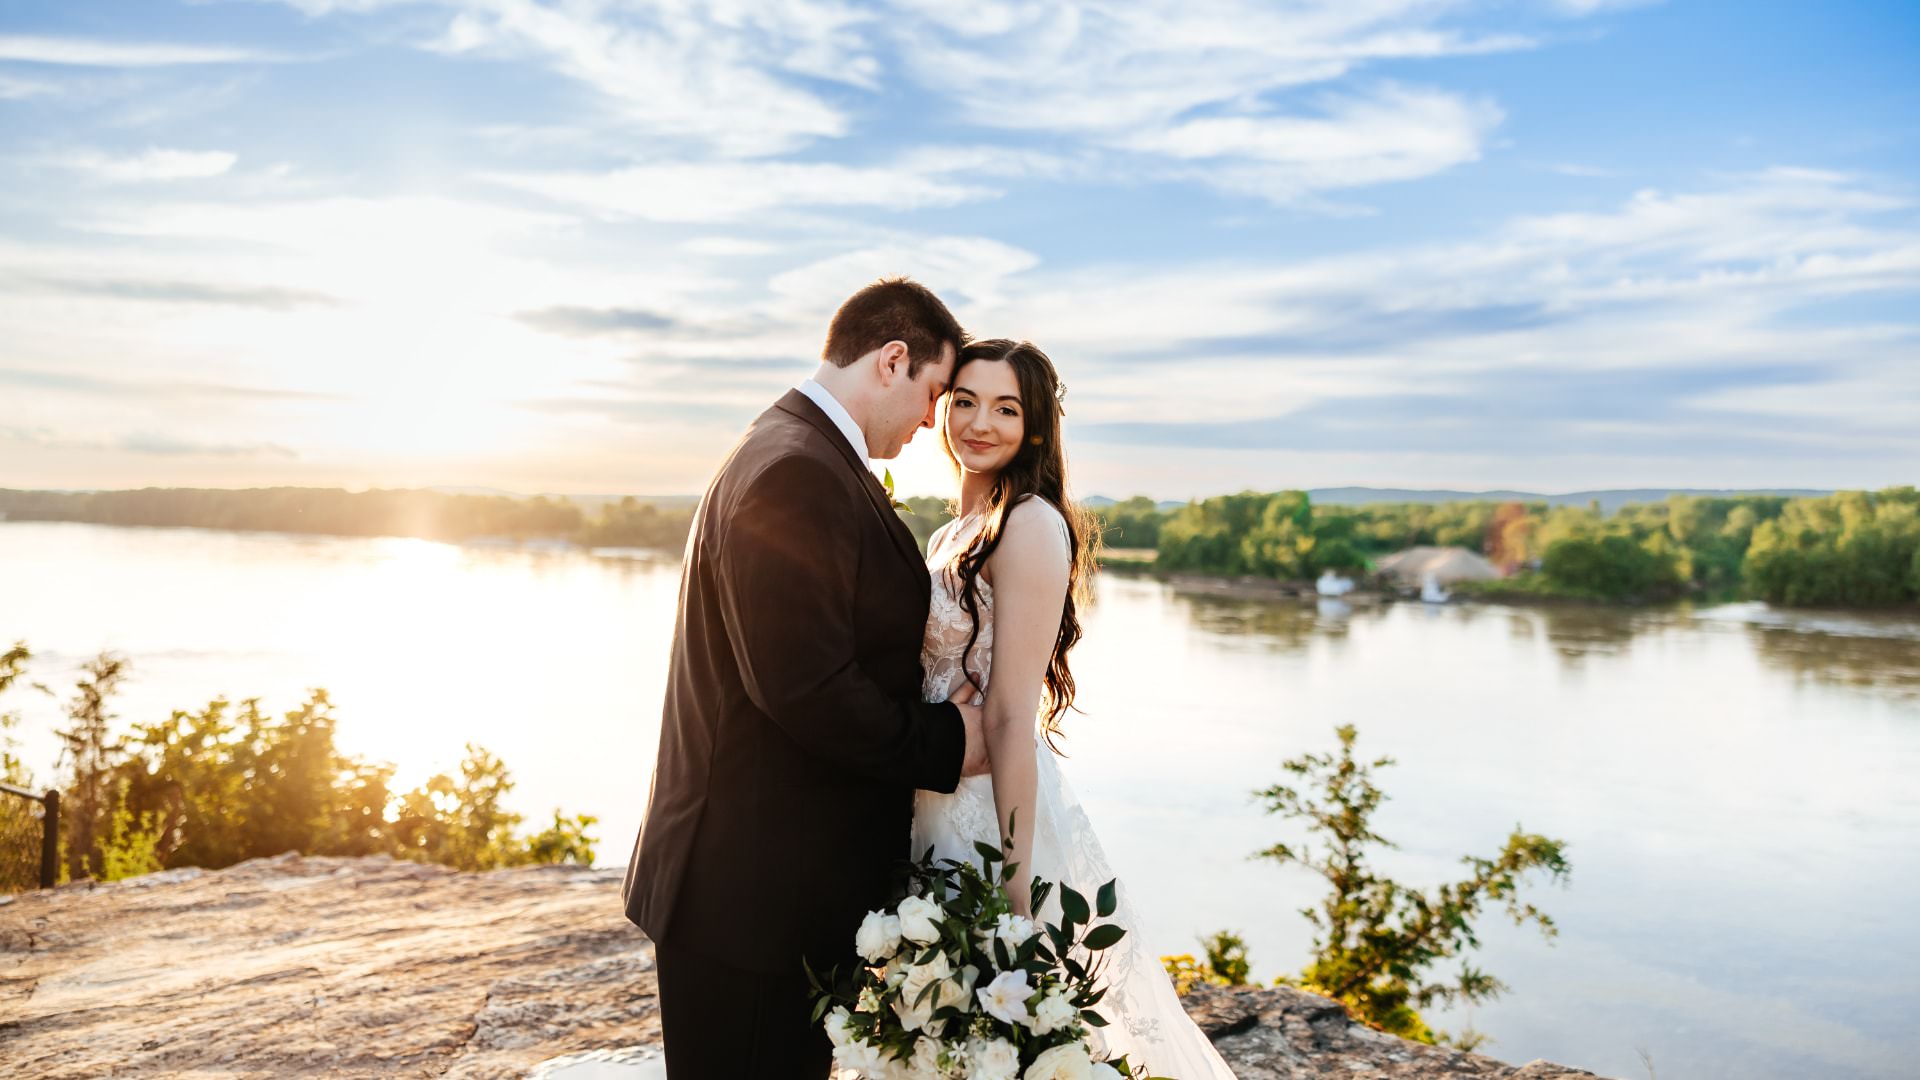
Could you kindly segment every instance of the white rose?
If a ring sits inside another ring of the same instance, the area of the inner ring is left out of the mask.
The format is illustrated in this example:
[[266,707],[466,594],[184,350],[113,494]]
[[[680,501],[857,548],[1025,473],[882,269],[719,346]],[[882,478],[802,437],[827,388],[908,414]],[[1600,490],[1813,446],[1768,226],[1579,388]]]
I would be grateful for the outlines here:
[[823,1023],[824,1028],[833,1046],[837,1048],[846,1044],[849,1040],[848,1022],[850,1017],[848,1010],[843,1006],[837,1006],[828,1014]]
[[907,940],[923,946],[939,940],[938,923],[944,919],[944,913],[940,906],[923,897],[911,896],[903,900],[898,907],[898,919],[901,933]]
[[900,995],[893,1006],[906,1031],[918,1031],[927,1026],[933,1012],[940,1008],[944,1000],[950,1002],[957,998],[946,985],[938,986],[922,1000],[921,995],[930,985],[943,984],[953,974],[950,962],[944,953],[938,953],[926,964],[909,967],[900,988]]
[[911,1058],[907,1062],[908,1074],[911,1080],[941,1080],[942,1070],[939,1059],[942,1048],[938,1040],[924,1035],[916,1040]]
[[1093,1080],[1093,1064],[1085,1047],[1077,1042],[1051,1048],[1041,1053],[1023,1074],[1022,1080]]
[[878,964],[890,958],[898,951],[902,937],[899,917],[872,910],[867,914],[856,934],[856,952],[869,963]]
[[1004,913],[997,918],[993,936],[1003,942],[1011,952],[1034,936],[1036,929],[1031,919],[1011,913]]
[[890,1080],[890,1062],[883,1048],[858,1040],[853,1040],[833,1050],[833,1059],[838,1066],[868,1080]]
[[1027,1009],[1026,1000],[1032,993],[1025,970],[1001,972],[985,987],[976,992],[984,1012],[1008,1024],[1030,1024],[1032,1019]]
[[938,1007],[933,994],[925,999],[920,999],[916,996],[904,996],[894,1002],[892,1007],[904,1030],[909,1032],[926,1031],[931,1034],[938,1034],[934,1031],[935,1025],[932,1021],[932,1014]]
[[1033,1010],[1032,1030],[1038,1035],[1046,1035],[1070,1025],[1077,1017],[1078,1013],[1065,995],[1057,992],[1049,992]]
[[1019,1072],[1019,1053],[1012,1043],[1002,1039],[983,1040],[976,1038],[969,1041],[967,1055],[969,1066],[966,1080],[1017,1080]]

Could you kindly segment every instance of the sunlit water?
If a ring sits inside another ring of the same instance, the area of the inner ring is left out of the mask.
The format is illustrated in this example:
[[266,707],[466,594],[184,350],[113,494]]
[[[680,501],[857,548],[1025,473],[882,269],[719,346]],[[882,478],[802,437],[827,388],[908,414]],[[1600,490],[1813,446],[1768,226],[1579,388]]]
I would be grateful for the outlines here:
[[[1515,825],[1569,841],[1572,886],[1529,893],[1560,925],[1553,944],[1487,916],[1475,963],[1511,984],[1509,996],[1471,1012],[1429,1017],[1448,1030],[1470,1024],[1496,1039],[1485,1051],[1517,1063],[1541,1056],[1618,1077],[1645,1077],[1643,1050],[1661,1078],[1911,1077],[1920,1048],[1920,752],[1920,622],[1902,619],[1783,613],[1753,606],[1647,613],[1398,605],[1381,608],[1262,603],[1184,594],[1152,580],[1107,576],[1074,659],[1085,714],[1070,718],[1067,769],[1163,952],[1192,951],[1196,935],[1221,927],[1244,931],[1258,978],[1300,965],[1312,931],[1299,912],[1322,892],[1306,872],[1248,860],[1249,852],[1301,834],[1258,810],[1249,791],[1278,781],[1284,758],[1332,748],[1336,724],[1357,725],[1363,754],[1392,754],[1379,830],[1401,845],[1379,867],[1406,882],[1434,884],[1461,873],[1460,855],[1493,853]],[[0,643],[25,638],[38,654],[32,673],[64,691],[89,655],[108,647],[133,657],[133,678],[118,702],[123,723],[156,719],[216,696],[260,696],[271,711],[290,710],[312,685],[332,692],[345,751],[398,764],[400,786],[454,766],[468,741],[501,755],[519,783],[511,802],[533,822],[556,808],[599,815],[602,864],[624,864],[648,790],[677,584],[677,563],[382,540],[16,523],[0,525]],[[42,779],[53,776],[55,703],[16,692],[0,706],[25,710],[24,751]]]

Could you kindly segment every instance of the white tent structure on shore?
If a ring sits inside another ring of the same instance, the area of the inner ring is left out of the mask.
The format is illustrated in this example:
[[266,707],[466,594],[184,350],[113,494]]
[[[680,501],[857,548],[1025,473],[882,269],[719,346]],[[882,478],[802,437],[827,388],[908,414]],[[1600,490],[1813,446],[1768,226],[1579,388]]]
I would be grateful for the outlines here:
[[1503,576],[1497,567],[1475,552],[1459,547],[1418,546],[1401,551],[1377,560],[1376,573],[1405,588],[1418,589],[1430,580],[1444,587],[1463,580],[1494,580]]

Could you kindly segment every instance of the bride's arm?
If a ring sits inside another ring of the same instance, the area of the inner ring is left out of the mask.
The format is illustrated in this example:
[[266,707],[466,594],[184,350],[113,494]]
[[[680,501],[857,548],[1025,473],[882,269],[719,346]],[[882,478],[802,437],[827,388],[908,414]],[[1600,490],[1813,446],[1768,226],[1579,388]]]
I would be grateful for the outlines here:
[[1013,849],[1009,859],[1020,867],[1007,888],[1016,913],[1028,915],[1037,784],[1036,721],[1045,675],[1059,631],[1069,584],[1070,548],[1055,512],[1043,502],[1029,498],[1010,510],[1000,543],[987,565],[995,601],[991,677],[983,715],[997,812],[1003,841],[1010,837]]

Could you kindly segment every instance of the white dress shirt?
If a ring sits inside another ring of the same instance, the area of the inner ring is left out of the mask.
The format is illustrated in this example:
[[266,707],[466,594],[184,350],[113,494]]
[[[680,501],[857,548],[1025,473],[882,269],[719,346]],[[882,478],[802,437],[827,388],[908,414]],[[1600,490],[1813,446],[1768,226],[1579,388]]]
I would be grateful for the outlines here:
[[835,424],[859,457],[871,469],[866,440],[862,430],[837,398],[826,388],[811,378],[807,378],[798,385],[797,389],[818,405]]

